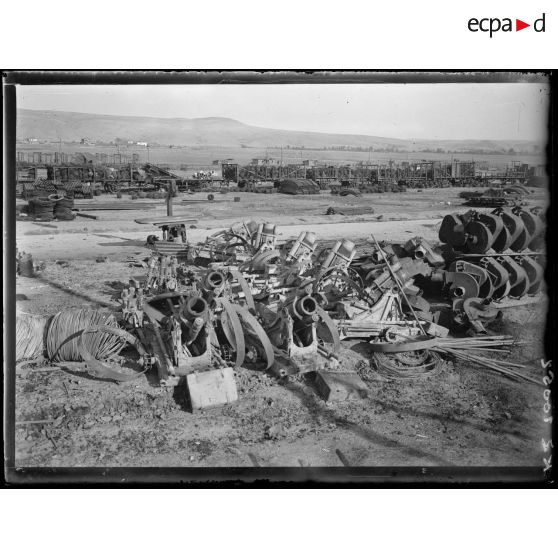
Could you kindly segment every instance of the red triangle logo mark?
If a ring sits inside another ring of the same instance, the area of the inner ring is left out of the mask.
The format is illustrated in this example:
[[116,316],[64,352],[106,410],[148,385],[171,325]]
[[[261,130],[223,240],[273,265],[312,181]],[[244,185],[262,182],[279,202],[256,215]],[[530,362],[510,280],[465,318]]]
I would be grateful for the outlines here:
[[528,27],[530,27],[530,24],[523,22],[522,20],[516,19],[516,31],[519,31]]

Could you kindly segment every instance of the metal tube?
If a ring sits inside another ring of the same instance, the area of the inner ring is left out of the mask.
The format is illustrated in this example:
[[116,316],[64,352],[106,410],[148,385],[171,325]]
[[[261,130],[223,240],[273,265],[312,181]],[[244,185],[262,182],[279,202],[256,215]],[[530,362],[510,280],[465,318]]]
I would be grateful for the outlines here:
[[203,318],[199,317],[194,319],[183,343],[185,345],[189,345],[196,340],[203,327],[205,322]]

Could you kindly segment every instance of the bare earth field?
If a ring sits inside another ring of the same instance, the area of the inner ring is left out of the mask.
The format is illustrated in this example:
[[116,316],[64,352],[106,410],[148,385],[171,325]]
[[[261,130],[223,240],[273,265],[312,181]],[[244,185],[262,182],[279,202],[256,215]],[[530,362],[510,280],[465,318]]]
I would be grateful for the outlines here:
[[[140,163],[152,162],[156,161],[176,167],[185,163],[190,167],[201,166],[199,167],[212,166],[212,161],[231,158],[239,164],[247,164],[254,158],[271,157],[284,163],[296,163],[301,164],[303,160],[316,160],[325,164],[352,164],[359,162],[385,163],[390,160],[399,161],[431,160],[448,162],[452,160],[486,162],[492,167],[503,168],[518,160],[530,165],[544,164],[544,155],[467,154],[463,153],[411,152],[387,152],[375,151],[370,153],[366,151],[310,150],[282,149],[249,147],[245,148],[230,146],[196,146],[180,147],[154,146],[149,148],[137,146],[120,146],[118,151],[130,157],[136,152],[139,156]],[[56,152],[60,150],[71,155],[75,153],[105,153],[112,156],[118,149],[114,146],[67,144],[54,142],[43,144],[17,144],[17,150],[27,152]]]
[[[366,342],[348,340],[342,343],[341,361],[344,368],[358,371],[370,390],[366,400],[326,404],[314,390],[312,375],[284,382],[262,371],[242,368],[236,371],[240,399],[236,404],[193,414],[186,409],[184,388],[160,388],[150,375],[123,386],[61,371],[17,370],[16,421],[55,420],[47,424],[24,424],[16,426],[16,463],[17,467],[100,466],[246,466],[343,466],[337,449],[351,466],[451,465],[456,466],[542,466],[542,438],[549,438],[543,418],[543,386],[514,382],[479,367],[448,363],[441,374],[430,379],[398,381],[385,380],[373,370]],[[167,214],[160,200],[148,200],[159,202],[155,211],[90,211],[100,218],[50,223],[51,227],[31,222],[17,222],[17,247],[47,265],[35,278],[17,277],[17,307],[25,312],[48,315],[74,306],[118,310],[117,297],[130,276],[143,272],[125,262],[129,258],[141,259],[149,255],[144,239],[158,229],[134,223],[134,218]],[[190,241],[202,240],[208,233],[250,219],[271,221],[279,224],[283,239],[295,237],[301,230],[313,230],[324,240],[347,237],[363,244],[372,232],[378,240],[403,241],[418,234],[435,244],[440,221],[446,213],[466,211],[458,197],[459,188],[365,195],[361,198],[340,198],[326,193],[316,196],[296,196],[234,193],[242,202],[233,202],[233,193],[215,196],[219,202],[180,206],[180,199],[204,199],[207,194],[183,195],[175,199],[174,214],[198,218],[197,228],[189,231]],[[543,356],[544,306],[532,305],[507,310],[493,333],[514,335],[530,344],[515,347],[507,360],[533,364]],[[375,213],[355,216],[324,215],[328,206],[373,205]],[[92,203],[120,200],[106,194]],[[97,256],[108,256],[107,261],[96,263]],[[533,203],[541,206],[541,199],[533,198]]]

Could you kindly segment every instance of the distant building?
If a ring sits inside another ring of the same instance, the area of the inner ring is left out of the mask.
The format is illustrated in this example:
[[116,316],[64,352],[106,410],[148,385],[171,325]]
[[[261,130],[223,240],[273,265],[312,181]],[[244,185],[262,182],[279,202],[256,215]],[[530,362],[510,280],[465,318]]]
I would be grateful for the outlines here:
[[252,165],[264,166],[262,165],[271,166],[278,165],[279,161],[275,159],[271,158],[256,158],[252,159]]
[[140,141],[136,143],[136,145],[141,146],[147,147],[148,145],[148,143],[143,141]]

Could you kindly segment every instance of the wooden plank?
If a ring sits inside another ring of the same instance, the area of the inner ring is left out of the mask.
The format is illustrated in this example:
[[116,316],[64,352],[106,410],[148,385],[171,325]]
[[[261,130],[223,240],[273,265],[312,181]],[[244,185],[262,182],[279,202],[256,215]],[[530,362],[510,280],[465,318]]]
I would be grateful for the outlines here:
[[166,225],[169,225],[185,223],[197,223],[198,219],[191,218],[191,216],[186,216],[179,216],[167,217],[163,216],[154,218],[145,218],[135,219],[134,222],[141,224]]
[[79,212],[77,212],[76,215],[80,217],[97,220],[98,218],[98,216],[88,214]]

